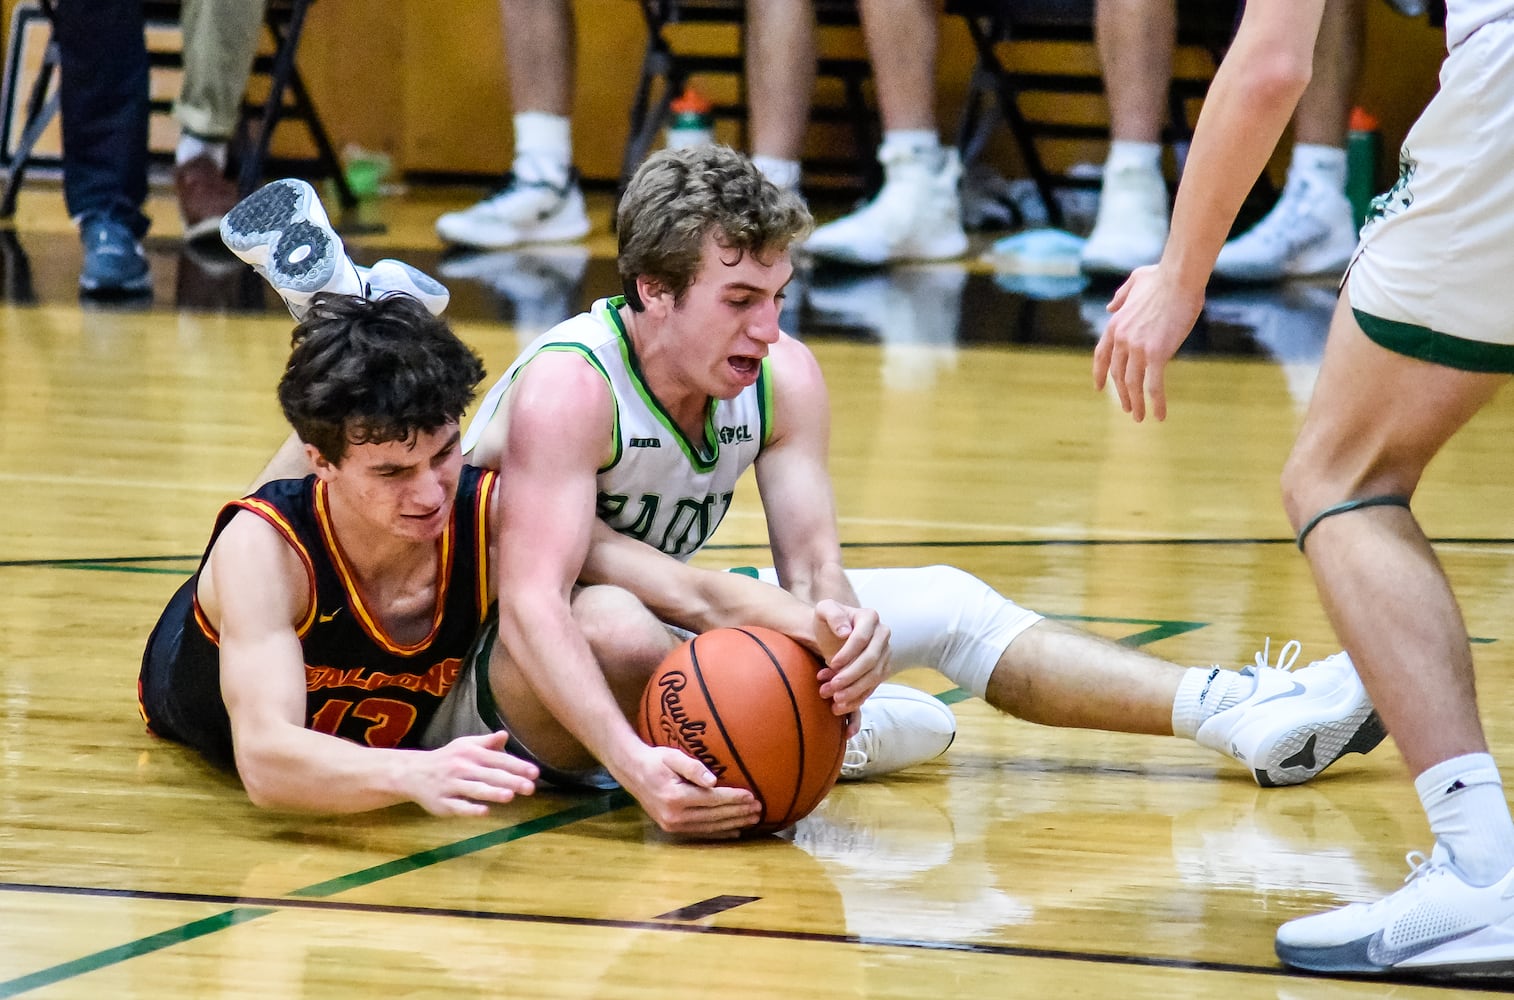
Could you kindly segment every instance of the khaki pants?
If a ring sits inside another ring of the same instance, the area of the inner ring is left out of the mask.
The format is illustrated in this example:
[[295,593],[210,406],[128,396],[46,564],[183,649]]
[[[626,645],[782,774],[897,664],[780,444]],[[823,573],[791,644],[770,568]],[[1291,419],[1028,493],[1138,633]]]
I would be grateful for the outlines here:
[[232,137],[239,122],[244,93],[261,37],[264,0],[183,0],[181,20],[183,39],[183,80],[173,114],[184,129],[206,139],[226,140]]

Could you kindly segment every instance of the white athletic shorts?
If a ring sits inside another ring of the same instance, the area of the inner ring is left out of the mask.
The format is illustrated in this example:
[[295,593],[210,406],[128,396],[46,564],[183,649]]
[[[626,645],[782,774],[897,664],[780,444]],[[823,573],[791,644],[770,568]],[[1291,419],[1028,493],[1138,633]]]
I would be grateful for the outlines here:
[[1514,17],[1483,25],[1451,52],[1442,65],[1440,90],[1404,139],[1397,183],[1377,199],[1346,279],[1347,292],[1358,323],[1373,341],[1394,352],[1461,370],[1514,373],[1514,160]]

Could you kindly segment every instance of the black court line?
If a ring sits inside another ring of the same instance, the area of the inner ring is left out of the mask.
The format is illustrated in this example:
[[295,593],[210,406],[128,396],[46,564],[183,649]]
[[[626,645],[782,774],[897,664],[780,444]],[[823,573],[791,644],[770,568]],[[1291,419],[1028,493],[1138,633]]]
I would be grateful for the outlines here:
[[[1170,537],[1147,539],[1055,538],[959,540],[877,541],[842,542],[841,547],[846,550],[887,549],[1024,548],[1053,547],[1224,546],[1295,545],[1293,537],[1191,538]],[[200,560],[200,553],[176,555],[128,556],[13,560],[0,560],[0,568],[48,567],[105,570],[129,564]],[[1428,539],[1433,545],[1469,545],[1514,546],[1514,537],[1476,537],[1449,536]],[[768,551],[767,543],[748,544],[712,544],[703,546],[701,551]]]
[[[0,891],[123,898],[157,901],[190,902],[237,907],[229,912],[259,914],[280,910],[321,910],[342,913],[381,914],[557,926],[710,935],[722,937],[873,947],[1148,968],[1263,976],[1282,979],[1368,982],[1487,992],[1510,992],[1510,981],[1434,981],[1405,977],[1364,977],[1309,975],[1279,966],[1107,953],[1092,951],[835,933],[666,922],[663,918],[632,920],[443,907],[423,907],[278,897],[246,897],[2,883]],[[4,991],[9,984],[0,983],[0,996],[12,995]]]
[[691,921],[698,920],[754,902],[759,901],[762,897],[729,895],[717,895],[690,905],[657,915],[654,920]]

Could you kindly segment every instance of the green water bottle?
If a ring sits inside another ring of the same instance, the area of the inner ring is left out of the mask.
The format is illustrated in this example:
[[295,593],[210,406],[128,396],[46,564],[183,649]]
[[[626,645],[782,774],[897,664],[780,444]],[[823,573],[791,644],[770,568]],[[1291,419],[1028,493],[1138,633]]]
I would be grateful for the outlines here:
[[1381,157],[1382,139],[1378,120],[1363,108],[1353,108],[1350,115],[1346,146],[1347,177],[1346,192],[1357,227],[1364,224],[1370,211],[1372,199],[1378,194],[1378,168]]

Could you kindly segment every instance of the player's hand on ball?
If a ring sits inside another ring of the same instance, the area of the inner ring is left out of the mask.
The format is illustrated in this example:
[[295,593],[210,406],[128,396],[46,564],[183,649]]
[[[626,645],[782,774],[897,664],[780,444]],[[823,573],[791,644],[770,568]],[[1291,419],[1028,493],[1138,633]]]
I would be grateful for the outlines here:
[[659,828],[672,835],[704,839],[733,839],[758,822],[762,814],[762,806],[748,789],[716,786],[716,777],[699,761],[680,750],[669,747],[648,747],[645,753],[639,755],[633,773],[617,776],[623,786],[642,806]]
[[851,607],[827,598],[815,605],[815,633],[826,666],[818,673],[821,695],[831,700],[836,715],[855,713],[874,689],[888,677],[891,663],[888,626],[881,622],[876,610]]

